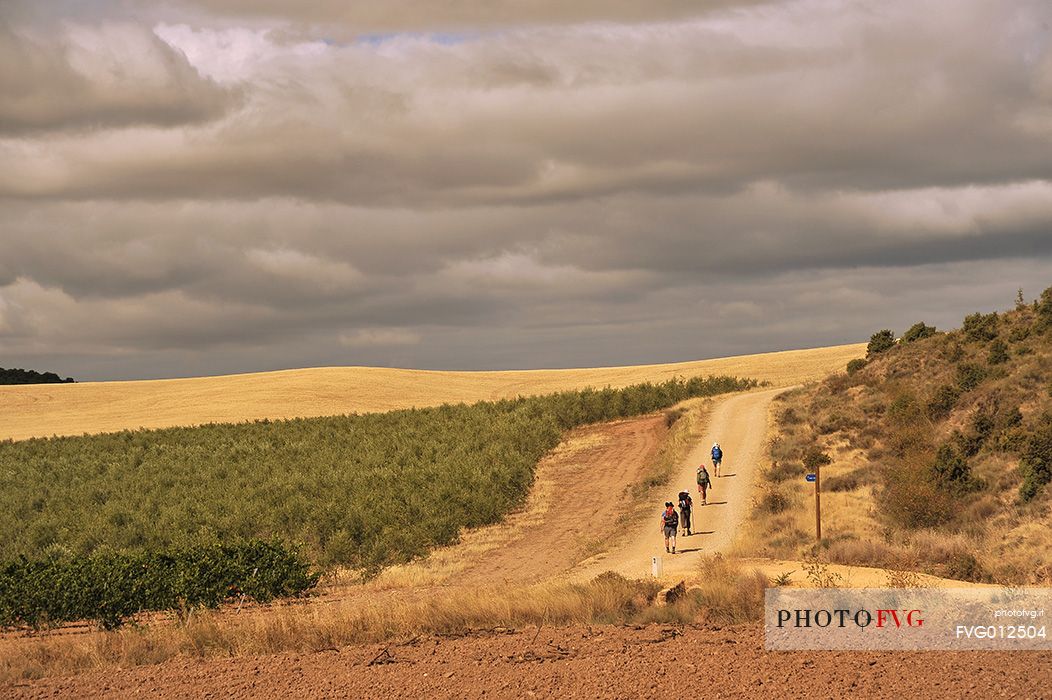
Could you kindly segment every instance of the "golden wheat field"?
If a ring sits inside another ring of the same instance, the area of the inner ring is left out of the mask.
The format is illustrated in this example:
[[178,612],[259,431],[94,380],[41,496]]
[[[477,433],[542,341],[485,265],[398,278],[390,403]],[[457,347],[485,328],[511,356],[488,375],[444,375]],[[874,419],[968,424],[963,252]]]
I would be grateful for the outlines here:
[[712,374],[729,374],[769,381],[773,386],[785,386],[816,379],[843,368],[849,360],[865,354],[865,343],[814,349],[785,351],[679,363],[583,369],[457,372],[358,367],[315,368],[200,378],[0,387],[0,440],[209,423],[331,415],[431,406],[447,402],[467,402],[546,393],[586,387],[625,386],[636,383]]

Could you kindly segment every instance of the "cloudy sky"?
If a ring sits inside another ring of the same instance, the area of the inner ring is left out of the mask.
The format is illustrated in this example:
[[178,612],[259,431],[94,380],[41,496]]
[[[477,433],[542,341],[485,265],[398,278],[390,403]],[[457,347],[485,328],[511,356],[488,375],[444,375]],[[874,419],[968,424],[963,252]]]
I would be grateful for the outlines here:
[[915,320],[954,326],[966,312],[1009,307],[1019,287],[1031,298],[1052,283],[1052,4],[1045,0],[720,1],[630,0],[387,0],[380,2],[237,0],[0,2],[0,366],[23,366],[91,379],[151,378],[339,364],[465,369],[549,367],[660,362],[860,341],[884,326],[900,332]]

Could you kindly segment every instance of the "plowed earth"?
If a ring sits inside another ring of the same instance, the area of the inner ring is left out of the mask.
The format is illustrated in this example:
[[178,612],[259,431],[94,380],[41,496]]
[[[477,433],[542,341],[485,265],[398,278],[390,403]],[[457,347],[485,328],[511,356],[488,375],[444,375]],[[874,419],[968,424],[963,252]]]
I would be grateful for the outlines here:
[[458,638],[428,637],[401,644],[353,646],[327,652],[201,661],[179,660],[156,666],[38,681],[7,689],[12,698],[78,697],[195,698],[398,698],[571,698],[734,698],[747,697],[818,698],[851,696],[862,698],[1052,698],[1052,654],[1040,652],[999,653],[937,652],[896,653],[864,652],[764,652],[762,627],[756,625],[722,628],[681,628],[653,625],[638,628],[603,626],[492,631]]

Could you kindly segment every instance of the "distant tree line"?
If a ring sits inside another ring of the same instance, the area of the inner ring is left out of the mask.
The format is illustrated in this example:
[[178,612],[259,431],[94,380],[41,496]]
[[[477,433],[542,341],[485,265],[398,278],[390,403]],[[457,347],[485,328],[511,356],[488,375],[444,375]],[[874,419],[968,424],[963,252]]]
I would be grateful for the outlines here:
[[74,383],[74,379],[70,378],[63,379],[57,374],[53,372],[38,372],[34,370],[29,370],[17,368],[8,369],[0,368],[0,385],[48,384],[61,383]]

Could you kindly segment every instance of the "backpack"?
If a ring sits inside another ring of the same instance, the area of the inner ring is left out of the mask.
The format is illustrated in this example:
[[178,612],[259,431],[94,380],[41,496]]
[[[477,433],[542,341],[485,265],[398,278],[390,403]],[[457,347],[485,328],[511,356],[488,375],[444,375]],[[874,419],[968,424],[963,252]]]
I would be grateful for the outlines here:
[[718,461],[722,459],[723,454],[721,448],[715,446],[712,450],[712,456],[714,460]]
[[679,493],[679,506],[682,512],[684,510],[689,510],[692,506],[692,500],[688,491],[683,491]]
[[710,479],[709,475],[707,471],[704,467],[700,467],[697,471],[697,484],[706,484],[710,483]]
[[671,513],[667,512],[663,513],[663,522],[666,527],[678,527],[679,521],[679,517],[678,513],[673,509]]

